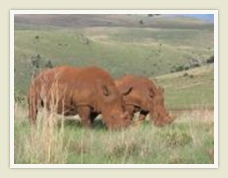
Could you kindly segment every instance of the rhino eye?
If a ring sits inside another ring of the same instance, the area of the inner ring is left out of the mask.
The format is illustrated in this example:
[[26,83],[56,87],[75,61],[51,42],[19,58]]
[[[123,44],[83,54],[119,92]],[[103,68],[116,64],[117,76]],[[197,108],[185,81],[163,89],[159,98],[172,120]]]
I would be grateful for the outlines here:
[[154,94],[153,90],[150,88],[149,91],[149,97],[152,98],[153,98]]

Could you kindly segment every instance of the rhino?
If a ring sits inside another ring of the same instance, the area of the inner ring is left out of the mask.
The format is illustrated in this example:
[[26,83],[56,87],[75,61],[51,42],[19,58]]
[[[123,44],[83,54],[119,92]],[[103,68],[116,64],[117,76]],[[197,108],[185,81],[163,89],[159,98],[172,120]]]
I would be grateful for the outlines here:
[[164,94],[164,89],[155,85],[153,81],[144,76],[136,76],[129,74],[125,74],[125,75],[115,80],[115,83],[119,91],[122,95],[124,99],[125,107],[131,116],[130,118],[133,118],[134,114],[134,113],[139,112],[138,122],[139,121],[143,121],[146,117],[149,113],[151,119],[153,122],[155,126],[163,126],[167,124],[169,124],[175,119],[170,117],[165,107],[163,92]]
[[41,107],[45,108],[49,111],[53,110],[54,105],[54,110],[57,114],[61,114],[65,116],[73,116],[78,114],[81,119],[83,125],[87,128],[91,126],[95,118],[100,114],[102,114],[103,121],[107,128],[114,129],[127,127],[130,123],[130,116],[124,108],[123,98],[116,87],[113,79],[105,70],[95,66],[85,67],[62,66],[58,66],[53,68],[44,70],[35,76],[30,85],[27,96],[28,100],[29,120],[31,125],[36,124],[36,119],[39,108]]

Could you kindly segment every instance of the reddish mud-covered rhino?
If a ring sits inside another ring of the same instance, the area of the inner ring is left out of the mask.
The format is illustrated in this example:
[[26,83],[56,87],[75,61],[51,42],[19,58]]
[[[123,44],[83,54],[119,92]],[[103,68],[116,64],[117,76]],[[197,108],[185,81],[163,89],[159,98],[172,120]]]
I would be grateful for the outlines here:
[[79,115],[84,126],[89,127],[98,114],[102,114],[105,125],[109,128],[122,128],[127,126],[130,121],[128,112],[124,110],[123,102],[123,98],[116,87],[114,81],[106,71],[97,67],[84,67],[84,68],[65,66],[61,66],[45,70],[36,75],[30,86],[28,94],[29,118],[31,124],[35,124],[39,106],[44,107],[49,111],[54,109],[56,113],[68,116],[79,114]]
[[135,76],[128,74],[114,81],[118,89],[123,96],[124,97],[125,107],[131,116],[132,119],[134,114],[134,113],[139,112],[139,121],[143,121],[147,115],[148,114],[150,114],[150,117],[153,121],[154,125],[159,126],[163,126],[163,125],[171,123],[173,120],[169,115],[165,108],[164,102],[164,98],[163,94],[164,90],[162,88],[158,87],[150,80],[144,76]]

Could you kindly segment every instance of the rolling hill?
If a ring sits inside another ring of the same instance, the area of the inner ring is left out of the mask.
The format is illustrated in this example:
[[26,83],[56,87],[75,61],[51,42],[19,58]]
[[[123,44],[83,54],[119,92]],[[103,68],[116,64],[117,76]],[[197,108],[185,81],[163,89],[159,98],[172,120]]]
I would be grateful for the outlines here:
[[214,65],[210,64],[185,71],[178,72],[155,77],[150,79],[154,80],[159,85],[163,87],[165,91],[165,100],[168,110],[185,109],[204,109],[206,108],[214,110]]
[[206,28],[212,28],[211,24],[201,20],[194,18],[189,18],[190,16],[183,15],[173,16],[165,15],[141,14],[99,14],[86,14],[82,15],[78,14],[58,14],[60,15],[52,14],[34,14],[26,15],[21,14],[19,15],[15,15],[15,27],[18,28],[25,26],[26,29],[30,24],[30,27],[39,28],[60,28],[65,27],[69,28],[96,27],[138,27],[142,28],[146,27],[155,28],[185,28],[183,29],[189,28],[193,29]]
[[214,54],[214,39],[213,24],[195,19],[183,17],[168,18],[164,15],[150,17],[147,15],[15,15],[15,25],[14,48],[15,54],[14,58],[15,66],[15,92],[21,95],[25,94],[34,72],[41,70],[49,65],[55,66],[64,64],[78,66],[85,66],[94,65],[102,67],[109,71],[115,77],[128,73],[143,75],[151,77],[167,74],[174,72],[181,68],[190,67],[193,59],[199,61],[199,65],[204,66],[208,58]]

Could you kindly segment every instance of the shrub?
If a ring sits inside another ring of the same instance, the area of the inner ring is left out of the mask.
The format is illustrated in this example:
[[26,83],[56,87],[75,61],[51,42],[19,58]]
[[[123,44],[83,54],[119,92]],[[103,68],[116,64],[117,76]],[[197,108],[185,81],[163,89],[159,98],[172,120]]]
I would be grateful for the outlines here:
[[206,63],[210,64],[208,63],[214,63],[214,55],[212,56],[208,59],[207,58]]

